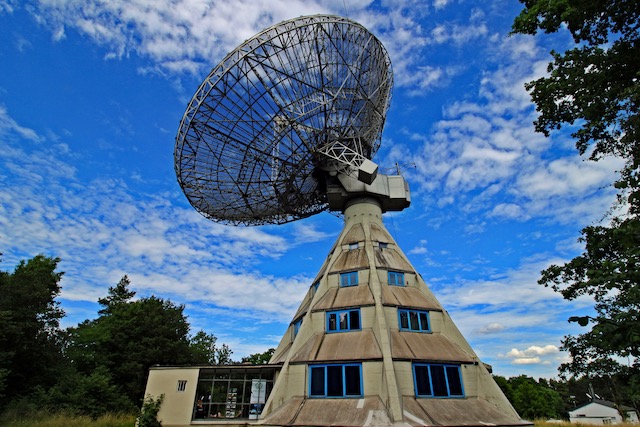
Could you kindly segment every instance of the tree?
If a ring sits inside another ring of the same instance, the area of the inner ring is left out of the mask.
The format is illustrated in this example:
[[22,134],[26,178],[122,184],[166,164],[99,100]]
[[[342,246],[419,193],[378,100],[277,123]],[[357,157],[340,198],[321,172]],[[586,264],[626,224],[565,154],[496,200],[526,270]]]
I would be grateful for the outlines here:
[[243,358],[240,363],[247,363],[255,365],[264,364],[268,364],[272,356],[275,351],[275,348],[271,348],[266,351],[262,353],[255,353]]
[[232,363],[231,357],[232,351],[226,344],[222,344],[222,346],[216,346],[217,338],[214,334],[207,334],[205,331],[201,330],[193,336],[190,341],[191,350],[193,354],[193,358],[191,363],[205,365],[223,365]]
[[21,261],[12,273],[0,272],[0,387],[4,387],[4,394],[8,397],[7,401],[14,397],[27,394],[38,386],[48,386],[57,382],[57,370],[62,361],[59,321],[65,314],[55,299],[60,293],[59,283],[63,273],[55,272],[59,259],[39,255],[27,261]]
[[543,272],[540,283],[547,286],[562,294],[565,299],[572,300],[584,295],[590,295],[595,301],[596,317],[578,316],[568,319],[577,322],[582,326],[592,325],[591,330],[576,337],[570,336],[566,337],[563,346],[571,354],[572,362],[562,366],[562,370],[578,376],[586,371],[596,375],[601,375],[618,370],[616,357],[632,357],[637,365],[640,354],[640,257],[640,222],[635,219],[626,219],[621,221],[614,221],[613,227],[592,226],[584,228],[582,241],[586,243],[585,252],[563,266],[553,265]]
[[136,292],[129,289],[130,281],[127,275],[125,275],[120,280],[116,286],[108,288],[108,296],[104,298],[99,298],[98,302],[103,308],[97,312],[102,315],[106,315],[111,314],[114,308],[121,304],[128,303],[135,296]]
[[[540,114],[535,123],[536,130],[548,136],[554,130],[567,126],[577,126],[574,136],[579,154],[589,153],[591,160],[596,161],[606,156],[619,156],[626,161],[615,186],[618,190],[618,205],[628,211],[612,218],[609,226],[589,226],[582,230],[581,241],[585,243],[585,252],[562,266],[554,265],[543,271],[539,284],[551,287],[569,301],[586,294],[595,299],[595,317],[575,316],[568,319],[591,329],[579,335],[565,337],[562,348],[570,353],[571,361],[561,366],[561,372],[577,376],[604,376],[611,379],[624,378],[637,388],[627,393],[633,400],[640,396],[640,321],[640,116],[640,10],[636,2],[624,0],[559,0],[551,2],[540,0],[519,0],[526,6],[513,23],[513,33],[534,34],[539,30],[549,33],[567,29],[577,46],[562,53],[552,51],[552,60],[548,68],[549,75],[526,85]],[[632,362],[625,366],[617,362],[622,357],[629,357]]]
[[69,331],[70,342],[69,354],[78,370],[86,374],[101,366],[105,367],[120,390],[137,406],[142,400],[149,367],[155,364],[170,365],[190,364],[193,359],[188,337],[189,325],[183,313],[184,307],[152,296],[131,302],[121,302],[110,306],[109,312],[92,321],[86,321]]
[[553,60],[548,67],[549,76],[540,78],[526,85],[540,114],[535,123],[536,130],[548,136],[551,131],[569,125],[577,125],[578,129],[572,135],[576,140],[576,146],[582,155],[593,145],[590,157],[594,161],[610,155],[619,156],[627,161],[618,184],[619,189],[627,189],[628,200],[634,212],[638,209],[638,199],[640,156],[640,119],[638,115],[640,104],[640,12],[636,2],[625,0],[558,0],[551,2],[543,0],[520,0],[526,7],[514,20],[513,33],[535,34],[539,29],[549,34],[567,28],[577,46],[562,53],[551,51]]
[[521,417],[531,420],[545,418],[559,418],[563,411],[563,404],[559,394],[549,386],[546,380],[540,379],[537,383],[533,378],[523,375],[516,377],[512,377],[507,380],[503,377],[495,376],[496,382],[500,387]]

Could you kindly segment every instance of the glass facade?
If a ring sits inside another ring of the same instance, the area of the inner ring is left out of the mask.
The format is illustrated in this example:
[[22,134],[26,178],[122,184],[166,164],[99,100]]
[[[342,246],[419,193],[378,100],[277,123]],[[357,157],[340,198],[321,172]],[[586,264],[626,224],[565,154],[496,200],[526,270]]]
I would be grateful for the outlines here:
[[197,390],[193,413],[193,420],[214,418],[231,419],[257,419],[273,387],[273,381],[275,369],[271,367],[267,368],[258,367],[252,368],[231,368],[204,368],[200,370]]

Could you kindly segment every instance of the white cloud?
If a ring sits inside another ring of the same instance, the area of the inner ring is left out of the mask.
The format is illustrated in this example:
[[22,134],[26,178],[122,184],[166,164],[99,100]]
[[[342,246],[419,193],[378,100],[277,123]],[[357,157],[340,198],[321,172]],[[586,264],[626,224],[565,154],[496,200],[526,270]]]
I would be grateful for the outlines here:
[[502,324],[497,322],[493,322],[486,325],[480,328],[478,331],[479,334],[492,334],[500,332],[504,330],[505,326]]
[[8,115],[6,107],[0,104],[0,134],[6,137],[11,137],[13,133],[13,135],[33,141],[40,141],[42,138],[34,130],[20,125]]
[[[33,132],[33,145],[25,144],[22,148],[11,147],[0,151],[0,170],[7,172],[0,176],[0,224],[4,261],[10,265],[39,253],[61,257],[60,270],[64,271],[61,297],[66,300],[94,302],[106,293],[106,285],[113,285],[125,274],[129,274],[133,288],[145,295],[158,293],[179,302],[197,302],[269,314],[274,320],[287,322],[308,288],[311,278],[299,277],[278,277],[257,272],[256,265],[265,259],[278,259],[292,247],[294,239],[268,232],[266,228],[230,227],[210,222],[190,208],[181,206],[185,202],[174,194],[133,194],[124,182],[114,179],[95,179],[89,183],[83,182],[69,162],[77,155],[62,144],[49,145],[46,139]],[[292,229],[299,243],[326,239],[328,234],[301,223]],[[0,110],[2,121],[11,125],[0,128],[0,137],[6,138],[21,127],[9,117],[5,110]],[[31,133],[21,132],[23,138]]]
[[549,359],[550,355],[555,357],[559,355],[559,347],[550,344],[543,347],[537,346],[531,346],[524,350],[520,350],[513,348],[503,356],[511,359],[511,363],[518,365],[549,364],[552,362]]
[[550,354],[556,354],[559,350],[557,346],[548,344],[543,347],[537,346],[531,346],[524,350],[519,350],[515,348],[509,351],[506,355],[507,357],[520,358],[524,358],[538,356],[542,356]]
[[490,214],[492,216],[505,218],[510,219],[526,219],[527,217],[524,213],[523,209],[519,205],[511,203],[500,203],[494,207]]
[[537,60],[545,54],[535,46],[530,38],[512,37],[494,47],[491,55],[498,64],[494,70],[492,62],[488,60],[476,101],[460,100],[443,107],[443,118],[437,122],[429,132],[421,133],[406,129],[407,141],[389,152],[387,163],[412,161],[417,167],[406,172],[416,196],[426,192],[428,200],[436,196],[440,206],[454,200],[462,212],[473,213],[475,221],[468,223],[468,232],[481,230],[478,214],[499,220],[527,221],[532,218],[547,217],[559,223],[575,223],[586,224],[598,218],[614,200],[614,190],[610,185],[615,179],[615,174],[622,166],[620,159],[606,158],[598,162],[586,161],[573,150],[567,151],[568,145],[562,134],[550,139],[534,132],[532,123],[536,116],[530,97],[524,88],[524,83],[533,80],[545,72],[546,60]]
[[[446,27],[424,28],[418,20],[420,16],[429,13],[425,2],[384,2],[382,8],[368,0],[346,3],[336,0],[211,0],[179,0],[168,2],[141,0],[115,0],[107,2],[92,0],[80,2],[61,2],[54,0],[42,0],[33,14],[39,22],[50,27],[55,40],[62,40],[68,31],[78,31],[106,49],[105,59],[120,59],[134,54],[151,59],[152,65],[139,68],[142,73],[200,74],[207,71],[238,45],[260,31],[281,21],[301,16],[326,13],[347,16],[368,28],[382,40],[392,59],[396,85],[409,87],[414,94],[421,94],[435,86],[442,85],[454,71],[451,67],[422,66],[428,45],[448,43],[459,45],[487,36],[487,28],[481,12],[472,12],[465,24],[450,21]],[[438,0],[434,6],[440,10],[448,1]]]
[[512,362],[513,364],[520,365],[528,365],[537,364],[541,363],[541,358],[539,357],[523,357],[519,358],[515,358]]

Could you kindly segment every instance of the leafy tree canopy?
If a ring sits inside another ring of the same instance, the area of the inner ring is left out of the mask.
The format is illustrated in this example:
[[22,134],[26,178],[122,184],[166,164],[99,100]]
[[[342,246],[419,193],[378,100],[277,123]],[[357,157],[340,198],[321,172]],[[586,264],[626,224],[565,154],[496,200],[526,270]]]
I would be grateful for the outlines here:
[[57,376],[56,370],[61,362],[59,325],[59,321],[65,314],[55,299],[60,293],[59,283],[63,273],[56,271],[59,259],[39,255],[26,262],[22,260],[12,273],[0,272],[0,395],[4,393],[9,398],[26,394],[39,385],[50,385],[56,382]]
[[560,418],[563,413],[563,402],[558,392],[551,388],[545,379],[537,381],[530,377],[523,375],[506,379],[504,377],[496,376],[494,378],[508,399],[522,418],[531,420],[545,418]]
[[576,140],[577,149],[583,154],[592,146],[591,159],[595,160],[610,155],[620,156],[627,161],[617,187],[626,189],[633,212],[638,208],[638,169],[640,165],[640,120],[638,113],[640,102],[640,9],[635,1],[624,0],[519,0],[526,6],[514,20],[513,33],[534,34],[540,30],[549,33],[557,32],[566,26],[577,46],[562,53],[551,51],[553,61],[548,66],[549,75],[529,83],[525,86],[530,92],[540,114],[535,123],[536,130],[548,135],[553,130],[569,125],[575,125],[579,128],[572,135]]
[[128,302],[135,296],[136,292],[129,289],[130,281],[127,275],[124,275],[115,287],[110,287],[108,291],[108,296],[104,298],[99,298],[98,302],[103,308],[97,312],[100,314],[111,314],[114,308],[120,305]]
[[268,364],[272,356],[275,351],[275,348],[271,348],[262,353],[258,353],[252,354],[241,359],[241,363],[247,363],[255,365],[264,364]]
[[225,343],[221,346],[216,346],[217,338],[215,335],[206,333],[205,331],[200,330],[191,338],[190,343],[193,358],[191,363],[203,365],[219,365],[232,364],[231,356],[233,352]]
[[[625,165],[615,186],[619,190],[618,199],[621,215],[612,218],[609,226],[590,226],[583,229],[581,241],[586,245],[584,253],[562,266],[554,265],[543,271],[539,284],[551,287],[570,301],[586,294],[595,300],[595,316],[575,316],[569,319],[591,329],[577,336],[566,336],[562,348],[570,352],[571,362],[561,365],[561,372],[579,376],[600,376],[622,379],[636,389],[626,394],[636,402],[640,396],[640,257],[640,119],[638,115],[640,104],[640,11],[637,2],[625,0],[520,0],[525,7],[513,23],[513,33],[535,34],[539,31],[550,33],[568,30],[575,43],[574,47],[561,53],[554,51],[548,69],[549,74],[526,85],[540,114],[535,123],[536,130],[545,134],[565,126],[573,126],[578,129],[572,134],[580,154],[590,153],[590,159],[596,161],[606,156],[618,156],[625,160]],[[627,357],[630,363],[620,364],[619,360]]]

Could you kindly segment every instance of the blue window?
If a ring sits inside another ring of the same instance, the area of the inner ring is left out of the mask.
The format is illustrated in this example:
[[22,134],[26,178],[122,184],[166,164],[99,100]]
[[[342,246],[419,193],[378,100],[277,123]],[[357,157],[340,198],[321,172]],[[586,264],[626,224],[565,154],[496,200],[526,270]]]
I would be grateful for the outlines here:
[[297,336],[297,334],[301,325],[303,319],[301,317],[300,319],[293,323],[293,337]]
[[311,365],[309,375],[310,380],[309,387],[309,394],[311,397],[322,398],[331,397],[335,398],[354,397],[363,397],[362,386],[361,363],[353,364]]
[[463,397],[464,393],[461,376],[460,365],[427,364],[419,363],[414,363],[413,368],[415,391],[416,397],[438,397],[442,398],[453,397]]
[[327,312],[326,315],[326,332],[342,332],[352,330],[361,330],[360,319],[360,309],[352,309],[350,310],[346,310]]
[[314,288],[314,292],[316,292],[319,286],[320,282],[321,281],[315,281],[317,282],[313,283],[312,287]]
[[358,284],[358,273],[357,271],[353,271],[351,272],[341,273],[340,276],[340,286],[343,287],[354,286]]
[[380,249],[384,249],[388,248],[388,243],[384,242],[379,242],[379,247]]
[[388,274],[388,283],[389,285],[400,286],[404,286],[404,273],[400,272],[389,271]]
[[423,311],[403,309],[398,309],[399,323],[399,329],[402,330],[420,332],[430,332],[429,321],[428,311]]

